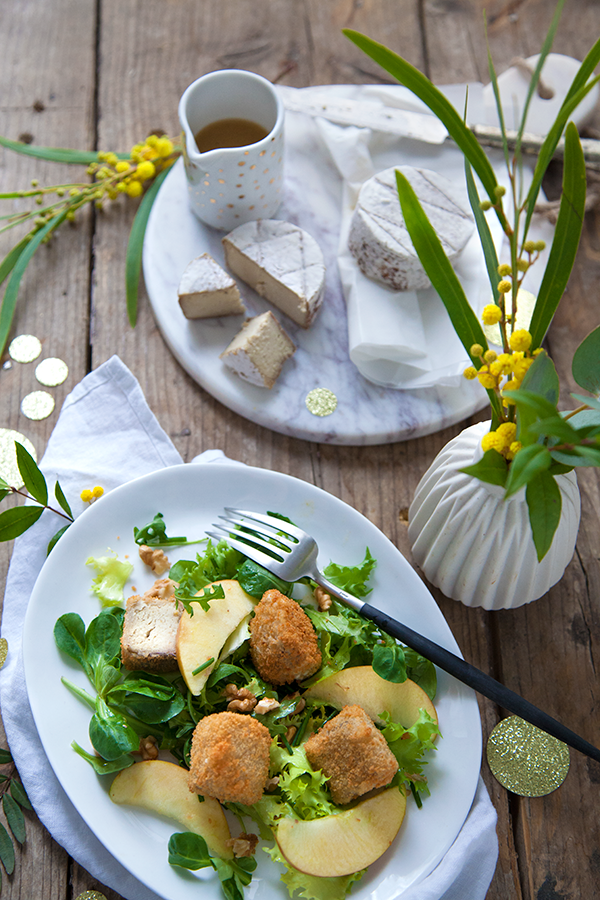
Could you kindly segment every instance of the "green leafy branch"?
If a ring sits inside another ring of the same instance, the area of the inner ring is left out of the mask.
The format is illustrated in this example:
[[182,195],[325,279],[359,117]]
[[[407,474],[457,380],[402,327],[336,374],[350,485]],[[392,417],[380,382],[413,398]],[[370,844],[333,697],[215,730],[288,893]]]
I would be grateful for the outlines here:
[[9,541],[21,535],[35,523],[46,508],[68,522],[53,536],[48,545],[47,552],[49,553],[74,520],[71,508],[58,481],[55,482],[54,495],[61,509],[48,505],[49,495],[46,479],[31,455],[22,444],[15,442],[17,464],[26,490],[12,486],[0,478],[0,502],[10,496],[22,496],[34,503],[9,508],[0,514],[0,541]]
[[138,290],[141,269],[143,241],[150,211],[159,189],[172,164],[181,154],[180,144],[163,135],[150,134],[143,143],[134,145],[129,154],[107,152],[83,151],[30,145],[0,136],[0,145],[14,152],[49,161],[87,166],[86,173],[92,180],[41,187],[35,178],[28,189],[0,193],[0,200],[32,200],[35,208],[0,216],[0,233],[21,225],[28,225],[31,229],[10,251],[0,264],[0,285],[8,279],[0,309],[0,357],[4,351],[12,324],[22,277],[31,259],[40,245],[49,242],[63,221],[74,222],[79,211],[89,205],[101,211],[107,201],[113,201],[123,194],[132,198],[143,197],[133,222],[128,243],[125,266],[126,303],[130,325],[136,325]]
[[[504,487],[506,498],[525,488],[530,522],[538,561],[548,552],[561,516],[561,494],[555,477],[579,466],[600,466],[600,328],[592,332],[575,352],[572,374],[579,385],[590,392],[590,397],[575,395],[582,405],[568,413],[558,411],[559,384],[556,370],[541,345],[567,285],[574,264],[584,220],[586,188],[585,160],[576,126],[568,120],[577,106],[600,79],[592,74],[600,59],[600,40],[589,50],[541,147],[528,190],[523,191],[521,145],[529,105],[554,38],[565,0],[559,0],[530,83],[518,131],[515,150],[510,157],[496,74],[488,47],[489,71],[499,117],[508,180],[511,217],[504,210],[506,187],[498,184],[493,169],[475,137],[443,94],[420,72],[388,48],[350,29],[343,32],[364,52],[418,96],[443,123],[464,155],[467,191],[482,249],[491,290],[491,303],[483,308],[484,325],[498,325],[500,355],[491,347],[436,234],[407,178],[396,172],[400,209],[421,264],[444,304],[454,328],[473,364],[464,371],[465,378],[478,379],[489,395],[491,411],[491,432],[482,440],[483,458],[463,471],[485,482]],[[565,145],[561,201],[552,244],[528,330],[516,327],[520,287],[529,268],[537,261],[545,243],[529,240],[529,230],[542,181],[564,131]],[[499,264],[485,213],[493,209],[510,246],[510,263]],[[478,176],[485,195],[481,200],[474,176]]]
[[[2,800],[2,807],[12,838],[4,824],[0,821],[0,859],[8,876],[13,873],[15,865],[15,849],[13,838],[19,845],[23,845],[26,838],[25,821],[23,809],[31,810],[32,808],[24,788],[17,775],[16,767],[8,749],[0,748],[0,767],[9,767],[7,771],[0,772],[0,796]],[[0,890],[2,885],[2,872],[0,868]]]

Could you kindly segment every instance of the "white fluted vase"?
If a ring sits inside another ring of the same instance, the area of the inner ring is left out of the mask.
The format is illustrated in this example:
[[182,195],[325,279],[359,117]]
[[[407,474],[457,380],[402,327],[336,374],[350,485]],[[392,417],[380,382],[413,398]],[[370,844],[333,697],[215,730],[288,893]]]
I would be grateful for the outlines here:
[[561,519],[548,554],[538,563],[530,526],[524,488],[505,501],[503,488],[485,483],[458,470],[476,462],[482,456],[481,439],[491,425],[484,422],[469,427],[447,444],[434,460],[417,487],[409,512],[408,532],[414,558],[429,581],[447,596],[473,607],[482,607],[488,610],[514,608],[538,599],[560,580],[573,555],[580,519],[580,495],[574,471],[556,477],[562,499]]

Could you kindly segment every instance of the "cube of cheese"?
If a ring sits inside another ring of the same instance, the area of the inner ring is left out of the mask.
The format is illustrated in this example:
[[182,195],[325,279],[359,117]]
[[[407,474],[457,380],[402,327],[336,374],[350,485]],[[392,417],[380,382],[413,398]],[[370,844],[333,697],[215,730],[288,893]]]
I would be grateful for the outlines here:
[[245,322],[242,329],[233,339],[221,356],[226,365],[246,381],[259,386],[271,388],[277,379],[284,363],[295,351],[295,346],[272,312],[268,311]]
[[216,262],[207,252],[190,262],[183,273],[178,290],[179,303],[186,318],[193,319],[242,314],[246,311],[235,282]]

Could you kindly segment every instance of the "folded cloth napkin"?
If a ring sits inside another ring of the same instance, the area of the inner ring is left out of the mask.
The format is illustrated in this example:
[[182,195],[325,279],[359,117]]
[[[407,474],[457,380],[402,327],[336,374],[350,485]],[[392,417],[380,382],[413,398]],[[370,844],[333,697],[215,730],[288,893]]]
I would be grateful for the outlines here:
[[[55,515],[44,513],[37,524],[16,541],[7,581],[2,620],[2,634],[8,641],[9,650],[6,664],[0,672],[0,692],[3,718],[8,742],[27,793],[40,820],[63,848],[97,879],[129,900],[162,900],[133,877],[104,848],[73,807],[45,757],[28,704],[22,659],[21,634],[28,600],[45,557],[45,547],[57,527]],[[57,477],[68,497],[78,496],[82,488],[101,482],[107,491],[132,479],[164,467],[183,463],[180,455],[148,407],[138,382],[116,355],[86,377],[66,399],[40,466],[51,483]],[[497,859],[496,814],[481,779],[472,809],[455,843],[435,870],[417,888],[411,888],[402,896],[404,900],[483,900],[492,877]],[[225,459],[221,450],[207,450],[191,462],[207,464]]]

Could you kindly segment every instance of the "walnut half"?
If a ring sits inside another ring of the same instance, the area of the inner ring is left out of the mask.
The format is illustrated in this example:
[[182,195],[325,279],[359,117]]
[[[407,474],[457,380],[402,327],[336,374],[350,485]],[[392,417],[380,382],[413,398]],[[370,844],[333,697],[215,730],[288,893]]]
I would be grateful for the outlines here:
[[141,545],[139,549],[139,555],[141,560],[153,570],[154,574],[161,575],[170,568],[170,564],[166,555],[162,549],[152,548],[147,545]]

